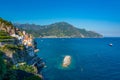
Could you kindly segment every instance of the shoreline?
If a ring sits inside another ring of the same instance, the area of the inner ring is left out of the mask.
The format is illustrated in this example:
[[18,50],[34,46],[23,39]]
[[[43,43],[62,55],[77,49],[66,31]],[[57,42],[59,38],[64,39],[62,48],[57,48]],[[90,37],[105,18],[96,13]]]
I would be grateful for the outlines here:
[[[35,38],[48,39],[75,39],[73,38],[77,39],[76,38],[82,39],[86,39],[86,38],[90,39],[89,37],[84,38],[76,37],[67,37],[69,38],[63,37],[56,37],[58,38],[53,37],[49,38],[50,37],[33,37]],[[93,38],[120,38],[120,37],[91,37],[91,39]]]
[[71,38],[61,37],[53,38],[55,37],[49,38],[45,37],[47,38],[41,37],[33,37],[35,38],[48,39],[97,39],[110,38],[120,38],[120,37],[101,37],[93,38],[95,37],[88,38],[84,38],[74,37],[75,38],[71,37],[73,38],[69,37]]

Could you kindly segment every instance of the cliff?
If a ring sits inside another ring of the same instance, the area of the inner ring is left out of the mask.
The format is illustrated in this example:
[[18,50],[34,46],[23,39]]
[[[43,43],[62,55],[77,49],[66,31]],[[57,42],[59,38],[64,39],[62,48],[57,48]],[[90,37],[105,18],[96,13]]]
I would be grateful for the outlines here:
[[[5,65],[6,70],[2,77],[0,75],[0,79],[2,78],[6,80],[21,80],[25,78],[27,80],[27,78],[31,77],[33,78],[38,78],[36,79],[41,80],[41,77],[40,77],[38,69],[44,67],[44,62],[38,63],[38,61],[42,60],[36,55],[34,51],[36,50],[36,47],[34,43],[34,39],[33,39],[32,35],[29,34],[24,31],[22,31],[12,25],[12,23],[1,18],[0,19],[0,54],[1,60],[2,58]],[[25,74],[22,76],[20,76],[20,72],[21,73]],[[32,76],[29,75],[29,73],[32,75]],[[13,76],[12,78],[9,76]],[[9,74],[12,73],[14,74]]]

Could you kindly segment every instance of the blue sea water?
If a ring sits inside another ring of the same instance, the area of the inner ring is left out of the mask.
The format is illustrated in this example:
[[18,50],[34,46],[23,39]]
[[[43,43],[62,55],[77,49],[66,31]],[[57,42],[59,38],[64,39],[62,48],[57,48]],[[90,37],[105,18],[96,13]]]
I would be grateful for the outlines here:
[[[42,74],[43,74],[45,80],[120,80],[120,38],[88,38],[80,39],[82,38],[77,38],[63,39],[65,38],[57,39],[49,39],[38,38],[34,39],[36,40],[38,44],[38,48],[40,49],[40,52],[38,52],[38,56],[43,58],[46,63],[46,65],[47,67],[42,70]],[[70,55],[71,57],[71,64],[66,68],[62,67],[62,63],[64,58],[66,55]],[[114,44],[112,45],[114,46],[109,46],[110,43]]]

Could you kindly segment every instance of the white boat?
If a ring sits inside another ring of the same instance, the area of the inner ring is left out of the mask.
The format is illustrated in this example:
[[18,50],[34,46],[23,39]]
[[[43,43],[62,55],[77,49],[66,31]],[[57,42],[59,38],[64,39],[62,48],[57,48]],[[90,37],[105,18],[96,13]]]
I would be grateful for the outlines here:
[[112,42],[111,44],[110,42],[109,46],[113,46]]

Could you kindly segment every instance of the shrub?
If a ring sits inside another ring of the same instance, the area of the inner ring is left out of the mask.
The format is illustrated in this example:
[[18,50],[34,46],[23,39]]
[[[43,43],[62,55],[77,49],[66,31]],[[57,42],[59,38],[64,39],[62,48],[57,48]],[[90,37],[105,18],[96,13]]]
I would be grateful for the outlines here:
[[2,80],[2,79],[4,76],[6,72],[6,66],[4,62],[1,54],[0,55],[0,80]]
[[34,75],[34,76],[29,77],[24,79],[25,80],[43,80],[39,77]]

